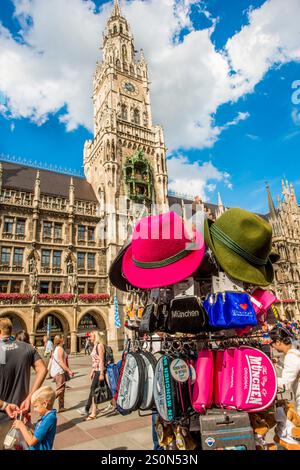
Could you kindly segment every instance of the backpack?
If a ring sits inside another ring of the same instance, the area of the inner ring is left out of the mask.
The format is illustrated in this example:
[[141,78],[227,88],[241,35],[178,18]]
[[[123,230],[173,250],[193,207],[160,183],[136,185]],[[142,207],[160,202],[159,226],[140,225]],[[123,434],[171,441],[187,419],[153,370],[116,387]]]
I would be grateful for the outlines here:
[[106,368],[109,364],[113,364],[114,362],[114,358],[113,351],[111,347],[107,345],[105,345],[105,366]]

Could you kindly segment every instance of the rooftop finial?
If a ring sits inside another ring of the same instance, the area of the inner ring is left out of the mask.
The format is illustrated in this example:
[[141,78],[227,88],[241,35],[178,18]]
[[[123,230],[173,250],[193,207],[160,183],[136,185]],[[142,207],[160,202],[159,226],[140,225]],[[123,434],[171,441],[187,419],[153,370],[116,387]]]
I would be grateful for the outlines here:
[[118,17],[121,16],[120,6],[119,4],[119,0],[114,0],[114,5],[112,14],[113,18],[114,16]]
[[265,182],[266,186],[267,193],[268,199],[269,211],[272,218],[275,218],[276,216],[276,211],[274,203],[271,195],[270,188],[268,181]]
[[218,191],[218,205],[219,207],[223,207],[223,205],[220,193]]

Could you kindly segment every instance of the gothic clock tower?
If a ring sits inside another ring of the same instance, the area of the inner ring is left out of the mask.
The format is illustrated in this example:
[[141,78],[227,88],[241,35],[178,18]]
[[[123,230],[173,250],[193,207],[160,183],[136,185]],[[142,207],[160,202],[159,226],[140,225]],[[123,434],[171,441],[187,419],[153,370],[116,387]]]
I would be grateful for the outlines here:
[[166,162],[166,150],[163,131],[160,126],[153,126],[152,118],[147,64],[142,49],[137,59],[132,34],[128,23],[121,13],[118,0],[115,0],[112,13],[103,36],[103,59],[101,64],[97,64],[93,82],[94,128],[94,140],[86,142],[84,148],[84,169],[87,180],[91,183],[99,200],[101,216],[105,227],[108,262],[114,257],[117,248],[124,243],[129,226],[135,222],[136,218],[150,210],[153,204],[157,205],[156,211],[162,212],[168,209],[167,188],[168,181]]

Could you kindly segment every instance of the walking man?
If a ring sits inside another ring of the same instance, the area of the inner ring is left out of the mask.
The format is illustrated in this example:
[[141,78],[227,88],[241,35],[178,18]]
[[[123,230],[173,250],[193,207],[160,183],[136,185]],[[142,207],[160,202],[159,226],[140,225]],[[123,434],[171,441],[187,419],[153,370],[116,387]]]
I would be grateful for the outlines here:
[[[46,376],[47,370],[45,364],[36,350],[32,345],[21,341],[16,341],[12,335],[12,322],[7,318],[0,318],[0,397],[3,402],[16,405],[17,409],[25,414],[30,410],[30,403],[32,394],[41,386]],[[11,407],[7,409],[0,410],[0,449],[2,449],[5,436],[12,424],[11,418]],[[30,390],[30,377],[31,367],[35,370],[36,376]]]

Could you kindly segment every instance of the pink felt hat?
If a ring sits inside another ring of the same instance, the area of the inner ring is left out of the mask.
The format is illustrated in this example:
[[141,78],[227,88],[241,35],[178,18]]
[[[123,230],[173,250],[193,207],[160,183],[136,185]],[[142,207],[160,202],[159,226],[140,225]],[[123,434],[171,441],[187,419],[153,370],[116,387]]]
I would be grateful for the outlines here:
[[199,232],[194,231],[190,235],[182,219],[174,212],[168,212],[168,213],[142,218],[135,227],[131,244],[127,249],[124,255],[122,263],[122,268],[123,274],[131,284],[142,289],[148,289],[162,287],[174,284],[181,281],[195,272],[202,261],[205,250],[205,245],[203,237]]

